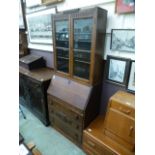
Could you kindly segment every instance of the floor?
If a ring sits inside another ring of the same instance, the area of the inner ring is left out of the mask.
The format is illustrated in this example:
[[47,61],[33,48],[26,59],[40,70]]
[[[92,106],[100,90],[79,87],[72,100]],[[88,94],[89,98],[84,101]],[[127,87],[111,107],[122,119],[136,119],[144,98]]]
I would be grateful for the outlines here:
[[29,110],[22,106],[22,109],[26,115],[26,119],[25,120],[20,112],[19,125],[19,130],[20,132],[23,136],[25,140],[25,143],[34,142],[39,151],[43,154],[41,155],[86,155],[83,151],[66,138],[50,126],[48,127],[44,126],[41,121],[34,116]]

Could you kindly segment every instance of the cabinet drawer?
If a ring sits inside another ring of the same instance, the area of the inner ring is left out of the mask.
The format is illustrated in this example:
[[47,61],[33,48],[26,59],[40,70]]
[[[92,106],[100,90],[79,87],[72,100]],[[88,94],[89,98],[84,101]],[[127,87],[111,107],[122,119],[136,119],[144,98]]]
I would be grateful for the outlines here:
[[51,116],[53,128],[54,126],[56,129],[60,130],[60,132],[73,141],[78,144],[81,144],[82,138],[82,132],[79,132],[75,130],[68,125],[64,122],[58,118],[54,115]]
[[99,152],[95,152],[97,151],[93,149],[84,143],[83,145],[83,149],[87,154],[88,155],[103,155]]
[[135,124],[134,119],[133,119],[130,117],[123,115],[122,114],[122,113],[114,109],[110,108],[108,112],[107,113],[107,114],[105,122],[105,129],[109,131],[120,138],[129,143],[134,144],[135,132]]
[[134,108],[126,106],[126,105],[119,103],[115,101],[111,101],[110,103],[110,107],[119,111],[123,113],[132,117],[135,117],[135,112]]
[[102,144],[102,145],[97,142],[96,140],[91,137],[89,137],[84,134],[83,139],[83,148],[86,152],[87,153],[89,154],[87,155],[116,155],[116,154],[109,150]]
[[88,137],[84,135],[83,138],[83,143],[84,149],[86,146],[89,151],[90,149],[90,152],[94,152],[95,155],[98,154],[96,155],[101,155],[102,151],[102,149],[93,139],[89,137],[88,139]]
[[50,116],[53,115],[54,117],[58,117],[57,118],[65,123],[75,130],[80,131],[78,132],[82,132],[82,128],[83,130],[82,126],[82,122],[77,122],[76,120],[76,122],[73,120],[67,115],[62,111],[55,109],[51,107],[50,109],[49,107],[49,112]]
[[80,115],[74,111],[65,106],[65,104],[63,104],[60,102],[59,102],[51,97],[51,96],[48,95],[48,103],[49,107],[52,107],[52,109],[56,109],[58,111],[63,111],[63,113],[69,117],[69,118],[78,123],[79,121],[81,123],[83,120],[83,116]]

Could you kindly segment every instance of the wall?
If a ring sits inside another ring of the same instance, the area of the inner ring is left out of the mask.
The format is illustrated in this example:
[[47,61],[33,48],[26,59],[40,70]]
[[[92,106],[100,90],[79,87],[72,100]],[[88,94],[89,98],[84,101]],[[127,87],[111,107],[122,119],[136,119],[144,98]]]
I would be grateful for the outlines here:
[[[57,7],[58,11],[63,11],[71,9],[80,8],[86,8],[94,6],[98,6],[107,10],[108,10],[107,28],[106,33],[106,44],[105,48],[103,52],[103,59],[106,60],[107,54],[125,57],[130,58],[134,60],[135,59],[135,55],[134,53],[124,52],[115,51],[115,52],[110,50],[110,41],[111,29],[117,29],[115,28],[122,29],[134,29],[135,27],[135,15],[133,14],[125,14],[119,15],[115,14],[115,0],[89,0],[89,4],[88,1],[80,0],[65,0],[65,2],[58,4]],[[119,86],[108,83],[103,79],[102,88],[102,95],[100,113],[102,114],[104,113],[109,99],[116,91],[121,90],[125,90],[125,89]],[[47,62],[47,66],[53,68],[53,54],[52,47],[50,52],[45,50],[39,51],[41,50],[30,50],[32,54],[43,55]]]
[[53,60],[53,52],[49,52],[45,51],[47,52],[44,51],[44,52],[40,50],[32,49],[31,48],[31,53],[32,55],[36,55],[43,56],[43,57],[46,61],[46,66],[50,68],[54,68],[54,61],[50,61]]

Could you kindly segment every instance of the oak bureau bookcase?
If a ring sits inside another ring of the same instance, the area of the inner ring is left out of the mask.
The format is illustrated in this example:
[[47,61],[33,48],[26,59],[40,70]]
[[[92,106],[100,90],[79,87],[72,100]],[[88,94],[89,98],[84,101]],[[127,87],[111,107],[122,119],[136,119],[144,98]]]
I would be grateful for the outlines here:
[[49,116],[51,125],[59,131],[66,136],[76,144],[81,146],[82,142],[82,136],[83,130],[97,115],[99,111],[99,106],[101,93],[101,89],[103,68],[103,62],[102,57],[104,49],[104,45],[106,29],[107,11],[101,8],[95,7],[96,8],[82,9],[78,9],[59,13],[53,16],[53,30],[54,64],[54,68],[55,74],[52,79],[50,85],[48,89],[48,102]]

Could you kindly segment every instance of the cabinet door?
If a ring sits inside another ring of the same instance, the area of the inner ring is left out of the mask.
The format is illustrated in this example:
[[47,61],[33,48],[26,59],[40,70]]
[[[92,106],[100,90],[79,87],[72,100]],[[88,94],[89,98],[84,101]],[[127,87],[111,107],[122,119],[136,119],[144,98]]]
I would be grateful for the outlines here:
[[59,21],[55,21],[55,50],[56,56],[55,54],[56,58],[55,57],[56,64],[56,68],[57,70],[65,73],[69,73],[69,21],[67,20],[57,20]]
[[82,18],[73,19],[73,76],[75,76],[89,80],[90,72],[91,54],[91,50],[93,26],[93,18],[91,17],[87,18],[80,19]]
[[112,133],[118,136],[124,140],[124,141],[134,144],[135,130],[135,123],[133,118],[129,117],[114,109],[110,108],[106,117],[106,119],[105,128]]
[[19,92],[20,98],[21,96],[24,100],[24,102],[21,102],[22,104],[28,107],[30,107],[30,101],[29,88],[27,83],[27,79],[24,75],[20,74],[19,81]]
[[35,82],[37,81],[28,78],[28,82],[29,92],[31,104],[31,110],[38,114],[39,116],[43,117],[44,111],[44,103],[45,105],[44,100],[44,98],[41,86],[41,83]]

